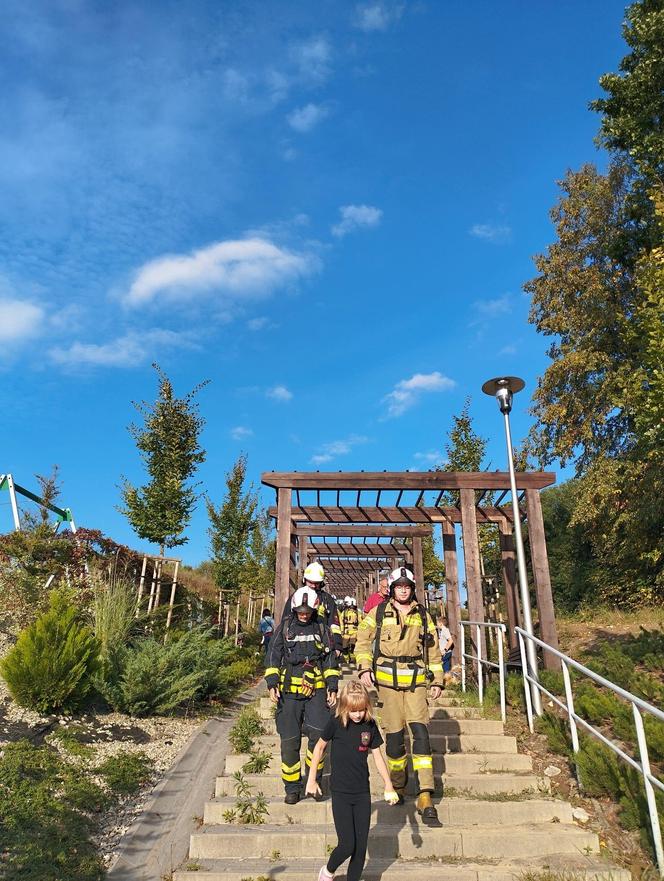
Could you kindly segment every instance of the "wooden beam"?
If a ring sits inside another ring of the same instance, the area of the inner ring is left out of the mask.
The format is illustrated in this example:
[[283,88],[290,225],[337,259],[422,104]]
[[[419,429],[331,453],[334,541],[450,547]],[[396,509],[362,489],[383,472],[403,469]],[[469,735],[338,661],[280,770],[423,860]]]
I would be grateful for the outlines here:
[[458,579],[458,563],[455,528],[453,524],[447,521],[442,524],[442,534],[446,590],[448,626],[454,640],[454,646],[452,659],[454,665],[461,664],[459,623],[461,619],[461,610]]
[[278,491],[278,506],[276,552],[275,597],[274,619],[277,625],[281,619],[285,605],[290,594],[289,584],[290,580],[291,515],[291,493],[289,489],[283,488]]
[[[282,487],[294,489],[325,490],[357,490],[370,489],[387,491],[394,490],[450,490],[454,489],[501,490],[510,488],[509,472],[438,472],[266,472],[261,475],[262,484],[278,489]],[[518,489],[541,489],[555,483],[555,474],[546,472],[517,472],[516,479]]]
[[[540,638],[554,648],[559,648],[549,569],[545,535],[540,496],[536,490],[528,489],[526,493],[526,502],[528,514],[528,534],[534,579],[537,596],[537,602],[540,631]],[[556,656],[544,650],[543,655],[545,669],[560,669],[560,661]]]
[[518,586],[516,570],[516,558],[513,534],[510,526],[506,521],[502,521],[499,526],[503,584],[505,592],[508,622],[508,642],[510,650],[515,649],[518,644],[518,639],[513,627],[522,625],[518,592]]
[[422,544],[422,539],[418,537],[413,539],[413,566],[416,585],[416,593],[419,604],[424,604],[425,600],[424,595],[424,580],[423,567]]
[[[367,533],[375,534],[376,526],[368,524],[429,523],[440,523],[446,520],[453,522],[461,522],[461,514],[457,508],[414,507],[368,507],[305,506],[292,508],[292,518],[297,521],[319,522],[331,528],[331,534],[338,535],[338,528],[332,524],[338,523],[355,526],[363,524],[367,525]],[[498,522],[503,518],[512,519],[512,508],[476,508],[476,518],[481,522]],[[277,509],[271,506],[268,510],[270,517],[277,517]],[[318,529],[323,527],[314,527],[313,535],[319,535]]]
[[[314,537],[322,537],[343,538],[347,537],[380,538],[386,537],[397,538],[407,538],[417,536],[424,537],[432,534],[431,526],[395,525],[365,526],[361,524],[343,525],[313,525],[297,522],[293,529],[295,535],[304,535]],[[272,507],[269,511],[276,511]]]
[[[316,542],[309,545],[310,553],[319,555],[334,556],[365,557],[370,558],[374,557],[385,558],[396,555],[405,556],[410,553],[410,549],[404,544],[384,543],[356,543]],[[305,542],[307,537],[302,537]]]
[[[474,489],[463,488],[461,492],[461,506],[463,537],[463,544],[467,586],[469,619],[473,621],[481,622],[485,620],[481,572],[479,544],[476,515]],[[480,635],[481,653],[482,658],[486,658],[486,642],[484,633],[482,628]],[[472,628],[465,633],[475,644],[476,639],[476,631]]]

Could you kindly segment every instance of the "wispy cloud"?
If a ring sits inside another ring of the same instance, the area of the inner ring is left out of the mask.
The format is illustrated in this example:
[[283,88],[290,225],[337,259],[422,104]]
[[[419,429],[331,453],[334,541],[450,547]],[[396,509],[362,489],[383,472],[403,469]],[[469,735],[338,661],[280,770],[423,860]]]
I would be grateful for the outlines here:
[[502,315],[509,314],[513,308],[513,303],[512,298],[508,293],[500,297],[489,299],[485,299],[474,301],[471,308],[475,314],[474,324],[482,323],[489,320]]
[[270,326],[270,319],[264,316],[260,316],[251,319],[247,321],[247,326],[250,331],[254,332],[258,332]]
[[38,336],[42,331],[46,315],[44,309],[40,306],[31,302],[8,297],[0,299],[0,343],[7,344],[14,344]]
[[517,354],[517,346],[509,344],[500,349],[498,353],[499,356],[511,356]]
[[426,452],[416,452],[414,455],[414,459],[419,462],[430,466],[442,464],[444,459],[444,452],[436,450],[431,450]]
[[354,17],[354,25],[361,30],[368,32],[385,31],[402,16],[405,4],[394,2],[386,2],[386,0],[374,0],[374,2],[361,3],[356,7]]
[[473,224],[468,233],[474,237],[493,244],[504,244],[510,241],[512,237],[512,230],[509,225],[501,224],[493,224],[489,223],[483,224]]
[[333,235],[340,238],[355,230],[363,228],[372,228],[378,226],[382,218],[383,213],[381,209],[375,207],[362,204],[363,205],[348,205],[340,207],[341,221],[330,228]]
[[449,390],[455,387],[456,382],[437,371],[427,374],[414,374],[411,378],[398,382],[392,391],[383,398],[383,403],[387,404],[387,412],[385,418],[393,418],[401,415],[416,404],[423,394]]
[[254,432],[251,428],[244,426],[237,426],[232,429],[230,433],[232,438],[239,441],[247,438],[253,436]]
[[139,366],[155,357],[163,346],[168,349],[179,348],[193,348],[191,341],[187,336],[168,330],[156,328],[139,332],[131,331],[116,339],[104,344],[75,342],[67,348],[55,347],[49,350],[49,356],[54,363],[67,367],[82,367],[89,366],[102,367],[129,368]]
[[186,255],[167,255],[148,262],[135,273],[134,279],[123,300],[126,305],[133,308],[147,305],[154,301],[187,302],[199,297],[215,294],[226,302],[268,296],[275,290],[312,273],[318,266],[318,259],[311,255],[299,254],[281,247],[265,238],[254,238],[221,241]]
[[287,116],[287,120],[292,129],[300,133],[306,133],[310,131],[324,119],[329,115],[329,110],[323,105],[312,103],[308,103],[302,107],[295,109]]
[[311,457],[312,464],[323,464],[343,455],[350,453],[354,447],[367,443],[369,439],[366,436],[353,434],[344,439],[334,441],[324,444],[320,447],[318,452]]
[[289,56],[296,68],[302,81],[309,84],[313,83],[320,84],[329,78],[331,71],[332,49],[328,39],[319,35],[300,42],[292,43],[289,49]]
[[269,398],[278,402],[286,403],[292,400],[293,394],[288,388],[283,385],[276,385],[266,391],[266,396]]

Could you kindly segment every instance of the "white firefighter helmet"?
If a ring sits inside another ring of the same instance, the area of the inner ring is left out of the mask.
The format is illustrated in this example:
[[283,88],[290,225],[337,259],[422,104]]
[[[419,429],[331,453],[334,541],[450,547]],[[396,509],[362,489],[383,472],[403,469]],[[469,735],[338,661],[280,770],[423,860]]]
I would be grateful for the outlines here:
[[347,595],[344,599],[344,604],[345,606],[349,607],[353,604],[352,603],[351,597]]
[[351,597],[350,600],[352,608],[357,606],[357,600],[355,597]]
[[392,570],[388,578],[388,585],[390,590],[390,594],[394,596],[394,588],[398,585],[409,585],[414,590],[416,584],[413,572],[404,566]]
[[318,607],[320,603],[319,597],[314,589],[308,586],[304,586],[297,589],[293,595],[291,605],[294,612],[305,612],[309,611],[313,613]]
[[312,583],[321,584],[324,582],[325,574],[324,570],[321,564],[318,561],[311,563],[305,568],[303,575],[304,580]]

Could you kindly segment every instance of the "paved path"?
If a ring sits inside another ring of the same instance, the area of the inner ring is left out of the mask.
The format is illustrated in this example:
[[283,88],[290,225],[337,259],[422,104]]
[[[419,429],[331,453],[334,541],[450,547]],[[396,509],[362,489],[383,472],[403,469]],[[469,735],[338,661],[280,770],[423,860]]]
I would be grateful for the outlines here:
[[265,690],[262,681],[242,694],[229,708],[227,715],[209,720],[194,734],[172,767],[154,789],[151,799],[122,840],[118,855],[108,874],[110,881],[165,881],[188,854],[191,833],[197,827],[195,818],[203,816],[205,803],[213,796],[216,777],[223,773],[228,747],[228,734],[237,711],[257,698]]

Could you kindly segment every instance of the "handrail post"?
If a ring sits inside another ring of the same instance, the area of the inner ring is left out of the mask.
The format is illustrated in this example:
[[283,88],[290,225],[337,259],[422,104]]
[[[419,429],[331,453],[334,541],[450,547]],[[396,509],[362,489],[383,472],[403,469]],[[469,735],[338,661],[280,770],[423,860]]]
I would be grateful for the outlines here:
[[528,722],[530,732],[534,734],[533,713],[531,698],[530,684],[528,680],[528,669],[524,639],[522,634],[517,631],[522,665],[522,670]]
[[463,623],[460,623],[461,658],[461,678],[462,692],[466,693],[466,663],[465,640],[465,633]]
[[506,721],[506,710],[505,687],[505,674],[503,654],[503,640],[505,629],[501,628],[498,633],[497,637],[498,649],[499,678],[501,717],[504,724]]
[[477,667],[478,679],[478,692],[480,705],[483,705],[483,662],[481,649],[482,645],[480,625],[478,623],[476,627]]
[[566,697],[571,739],[574,753],[579,752],[579,743],[577,726],[574,716],[575,712],[574,707],[574,703],[570,675],[567,663],[561,660]]
[[651,772],[646,738],[642,716],[636,704],[632,703],[633,712],[645,788],[653,840],[660,876],[664,878],[664,852],[654,789],[650,781]]

